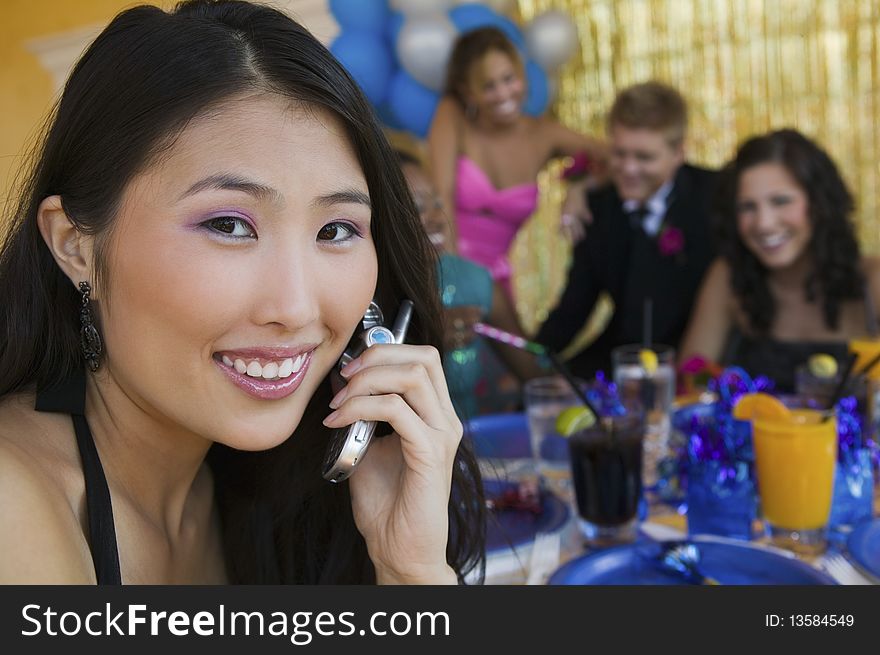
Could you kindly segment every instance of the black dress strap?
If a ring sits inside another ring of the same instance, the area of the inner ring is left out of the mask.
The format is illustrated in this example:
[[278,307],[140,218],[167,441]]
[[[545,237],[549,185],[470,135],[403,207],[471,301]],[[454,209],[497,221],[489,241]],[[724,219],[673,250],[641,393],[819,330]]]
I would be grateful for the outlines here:
[[37,411],[67,413],[71,415],[84,474],[90,547],[98,585],[121,585],[121,576],[111,498],[108,485],[92,435],[85,416],[85,370],[81,369],[58,386],[38,390],[35,405]]

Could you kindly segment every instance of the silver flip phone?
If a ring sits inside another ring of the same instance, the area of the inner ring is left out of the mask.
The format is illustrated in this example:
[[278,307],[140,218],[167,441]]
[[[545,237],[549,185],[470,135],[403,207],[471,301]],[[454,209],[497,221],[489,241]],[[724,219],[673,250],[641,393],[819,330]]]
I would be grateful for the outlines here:
[[[322,476],[327,480],[335,483],[347,479],[364,456],[374,435],[377,425],[375,421],[358,420],[354,424],[333,430],[322,468]],[[336,369],[337,374],[347,364],[368,348],[378,344],[403,344],[412,315],[413,305],[411,300],[403,300],[394,323],[391,329],[384,326],[384,316],[376,303],[372,302],[362,321],[363,330],[356,334],[338,362]]]

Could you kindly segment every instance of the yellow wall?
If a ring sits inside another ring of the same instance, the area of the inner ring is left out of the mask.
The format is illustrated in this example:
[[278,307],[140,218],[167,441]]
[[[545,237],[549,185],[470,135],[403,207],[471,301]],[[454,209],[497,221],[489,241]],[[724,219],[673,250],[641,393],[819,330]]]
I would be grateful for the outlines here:
[[36,56],[27,50],[26,43],[33,39],[107,22],[122,9],[142,2],[115,0],[2,0],[0,7],[0,94],[0,207],[9,194],[12,178],[21,164],[22,156],[54,100],[51,76],[40,65]]

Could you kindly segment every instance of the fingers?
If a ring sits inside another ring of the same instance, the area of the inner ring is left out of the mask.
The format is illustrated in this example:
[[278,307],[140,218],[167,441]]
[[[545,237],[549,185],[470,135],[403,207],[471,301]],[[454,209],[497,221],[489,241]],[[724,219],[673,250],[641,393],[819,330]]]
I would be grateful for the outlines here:
[[[394,366],[415,364],[419,365],[424,369],[436,395],[437,401],[446,413],[455,416],[455,412],[450,399],[439,353],[436,348],[429,346],[401,345],[380,345],[369,348],[357,358],[351,362],[342,370],[342,374],[351,384],[359,371],[378,366]],[[393,392],[398,393],[397,388]]]
[[[560,229],[565,237],[576,243],[586,236],[586,231],[584,225],[581,219],[571,214],[563,214],[562,217]],[[590,216],[590,221],[593,219]]]
[[396,364],[373,366],[361,369],[349,379],[348,384],[340,390],[331,402],[330,407],[334,409],[345,407],[345,418],[369,418],[352,413],[351,405],[346,406],[349,400],[361,397],[371,397],[397,394],[402,397],[417,415],[427,424],[438,429],[448,429],[450,421],[425,366],[419,362],[409,362],[402,364]]
[[[435,427],[426,422],[400,394],[385,394],[370,396],[356,396],[347,398],[339,408],[323,421],[329,427],[342,427],[358,420],[385,422],[390,424],[400,439],[404,460],[413,466],[417,461],[430,468],[438,465],[453,457],[462,437],[461,425],[455,418],[455,425],[448,419],[443,427]],[[438,459],[438,453],[442,453],[442,458]]]
[[584,206],[578,214],[578,217],[582,226],[587,226],[592,225],[593,221],[593,216],[588,206]]

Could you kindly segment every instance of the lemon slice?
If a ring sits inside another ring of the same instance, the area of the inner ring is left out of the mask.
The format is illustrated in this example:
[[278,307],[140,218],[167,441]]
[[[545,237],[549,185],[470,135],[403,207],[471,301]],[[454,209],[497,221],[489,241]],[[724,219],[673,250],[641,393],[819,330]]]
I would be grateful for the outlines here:
[[827,354],[815,354],[810,357],[808,361],[808,369],[813,376],[823,379],[829,379],[835,376],[838,371],[838,364],[836,359]]
[[657,353],[650,349],[641,349],[639,352],[639,359],[643,368],[648,375],[653,376],[658,369],[659,363]]
[[768,394],[759,392],[742,395],[737,401],[733,409],[734,418],[747,421],[755,419],[774,420],[782,420],[791,419],[792,415],[789,409],[779,400]]
[[555,428],[558,433],[565,437],[569,437],[578,432],[594,425],[596,419],[593,413],[586,406],[576,406],[567,408],[560,413],[556,419]]

